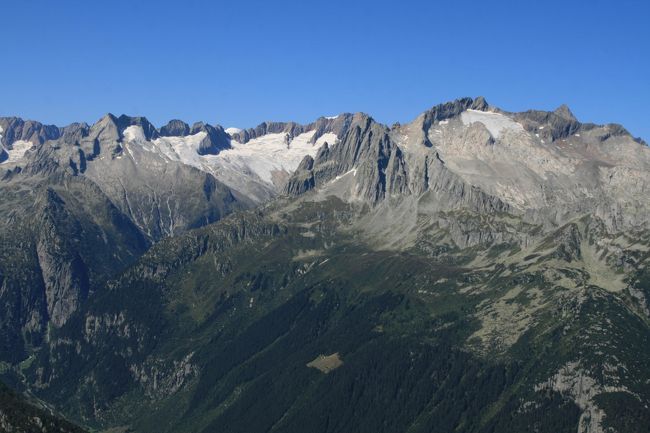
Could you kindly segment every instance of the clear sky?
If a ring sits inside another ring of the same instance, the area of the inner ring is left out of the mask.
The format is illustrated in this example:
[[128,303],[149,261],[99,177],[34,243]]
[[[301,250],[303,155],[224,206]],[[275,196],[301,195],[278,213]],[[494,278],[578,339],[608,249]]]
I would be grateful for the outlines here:
[[566,102],[581,121],[622,123],[633,134],[650,141],[650,2],[646,0],[446,1],[405,0],[395,1],[290,1],[280,0],[250,1],[28,0],[0,1],[0,115],[16,115],[62,126],[74,121],[93,122],[107,112],[144,115],[159,126],[172,118],[242,127],[254,126],[265,120],[293,120],[306,123],[320,116],[363,110],[384,123],[407,122],[432,105],[464,96],[484,95],[490,103],[506,110],[552,109]]

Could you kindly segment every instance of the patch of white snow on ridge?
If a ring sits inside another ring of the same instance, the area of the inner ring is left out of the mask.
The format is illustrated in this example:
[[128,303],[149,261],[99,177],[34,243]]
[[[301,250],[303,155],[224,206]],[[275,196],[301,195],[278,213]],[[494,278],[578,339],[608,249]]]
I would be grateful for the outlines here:
[[18,140],[12,144],[12,149],[8,149],[3,146],[3,147],[9,158],[1,163],[6,164],[16,163],[22,160],[25,153],[33,147],[33,143],[23,140]]
[[199,168],[205,171],[204,162],[203,157],[197,152],[201,143],[207,136],[207,132],[201,131],[195,134],[181,137],[173,136],[156,138],[153,142],[158,151],[164,155],[168,159],[172,161],[176,161]]
[[260,200],[277,190],[287,176],[295,171],[305,155],[315,156],[321,146],[326,142],[331,146],[338,143],[338,137],[333,133],[324,134],[312,143],[315,131],[306,132],[291,139],[286,133],[268,134],[250,140],[246,143],[240,143],[233,139],[230,143],[232,148],[222,150],[216,155],[199,155],[198,150],[201,143],[208,135],[204,132],[182,137],[160,137],[148,142],[139,126],[131,126],[124,131],[124,146],[127,152],[135,162],[134,154],[142,150],[154,153],[166,162],[177,162],[194,167],[214,175],[228,186]]
[[479,111],[479,110],[468,109],[468,110],[461,113],[461,119],[464,125],[470,125],[473,123],[478,122],[483,124],[494,138],[499,138],[503,132],[509,130],[517,132],[524,132],[523,126],[505,115],[499,113]]
[[333,120],[338,118],[340,116],[338,115],[334,116],[325,116],[326,119]]
[[325,134],[314,143],[310,143],[316,131],[311,131],[299,135],[290,140],[286,133],[269,134],[253,139],[244,144],[233,140],[231,144],[232,148],[220,152],[216,157],[222,163],[241,170],[245,173],[254,174],[265,183],[272,184],[273,172],[285,172],[290,173],[294,171],[306,155],[315,156],[319,148],[326,141],[330,144],[335,144],[337,140],[336,135],[331,133]]
[[234,127],[228,127],[230,128],[226,128],[225,131],[227,133],[230,135],[236,134],[242,131],[242,129]]
[[356,176],[356,168],[350,170],[345,173],[338,175],[332,180],[329,182],[331,183],[335,182],[351,174],[354,176]]
[[[10,164],[18,162],[22,160],[26,151],[27,151],[33,147],[33,143],[23,140],[18,140],[12,144],[12,149],[8,149],[1,144],[0,143],[1,149],[5,151],[7,155],[7,159],[0,164]],[[0,125],[0,141],[3,136],[2,134],[4,131]]]
[[126,140],[130,142],[142,142],[146,141],[145,135],[143,130],[141,126],[133,125],[128,127],[123,131],[123,135]]

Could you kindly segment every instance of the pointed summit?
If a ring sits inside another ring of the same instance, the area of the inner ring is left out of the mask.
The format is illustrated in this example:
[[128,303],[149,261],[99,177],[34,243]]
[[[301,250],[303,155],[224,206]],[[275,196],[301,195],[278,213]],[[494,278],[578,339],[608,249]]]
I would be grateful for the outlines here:
[[469,108],[476,110],[484,111],[488,110],[489,106],[489,105],[486,100],[483,96],[480,96],[473,100],[471,107]]
[[206,136],[201,142],[197,151],[199,155],[205,155],[209,154],[216,155],[222,150],[230,148],[230,137],[220,125],[213,126],[203,122],[195,122],[191,128],[190,134],[194,135],[200,132],[205,132]]
[[121,133],[130,126],[140,126],[142,129],[147,140],[151,140],[157,138],[159,134],[156,128],[150,123],[146,117],[140,116],[133,117],[123,114],[116,120],[118,125]]
[[168,124],[160,128],[160,136],[185,136],[189,135],[190,131],[189,125],[182,121],[177,119],[173,119],[168,122]]
[[563,104],[557,108],[554,112],[557,115],[567,120],[572,121],[577,121],[577,119],[569,108],[566,104]]

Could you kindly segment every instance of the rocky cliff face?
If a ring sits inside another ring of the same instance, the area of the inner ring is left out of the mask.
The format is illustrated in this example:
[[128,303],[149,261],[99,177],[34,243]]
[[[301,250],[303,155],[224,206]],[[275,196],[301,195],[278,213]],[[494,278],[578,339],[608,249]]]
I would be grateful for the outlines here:
[[69,242],[69,237],[80,234],[81,228],[73,222],[73,218],[65,209],[63,200],[52,190],[47,190],[46,195],[46,201],[41,229],[41,235],[37,242],[36,252],[45,288],[45,296],[49,321],[55,326],[60,327],[88,296],[89,284],[88,270],[77,250]]
[[339,137],[343,136],[349,127],[352,121],[353,115],[349,113],[344,113],[337,116],[331,117],[322,117],[311,123],[306,125],[298,124],[294,122],[264,122],[254,128],[245,129],[232,134],[232,137],[241,143],[246,143],[253,139],[261,137],[269,134],[280,133],[287,134],[289,138],[293,138],[303,133],[314,131],[312,139],[314,143],[325,134],[332,133]]

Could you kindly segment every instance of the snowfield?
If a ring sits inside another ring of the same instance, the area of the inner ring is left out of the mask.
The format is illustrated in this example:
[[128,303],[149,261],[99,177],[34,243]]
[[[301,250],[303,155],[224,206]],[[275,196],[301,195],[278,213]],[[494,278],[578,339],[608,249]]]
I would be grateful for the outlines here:
[[335,134],[329,133],[320,137],[315,143],[310,143],[316,131],[310,131],[297,136],[291,141],[285,133],[270,134],[251,140],[245,145],[235,141],[231,142],[232,149],[220,152],[217,156],[224,164],[228,164],[253,173],[264,182],[273,183],[273,172],[280,172],[292,173],[306,155],[314,156],[325,141],[334,146],[338,140]]
[[[4,161],[1,162],[1,164],[13,164],[19,162],[23,159],[24,155],[27,151],[33,147],[33,144],[30,142],[22,140],[18,140],[13,143],[11,149],[6,148],[4,145],[0,145],[7,154],[8,158]],[[0,141],[3,137],[2,133],[4,132],[2,127],[0,127]]]
[[469,109],[461,113],[461,119],[464,125],[468,126],[476,122],[482,123],[488,130],[495,139],[499,139],[503,132],[508,130],[518,132],[524,132],[523,126],[510,118],[499,113],[474,110]]
[[124,132],[124,146],[127,153],[137,165],[137,150],[156,153],[166,162],[174,161],[195,167],[200,170],[213,174],[228,186],[247,195],[255,200],[263,200],[276,193],[286,180],[295,170],[306,155],[315,156],[319,148],[326,142],[331,146],[338,144],[338,137],[332,133],[325,134],[312,143],[315,131],[306,132],[291,139],[287,133],[268,134],[251,140],[244,144],[232,140],[230,149],[223,150],[216,155],[199,155],[198,150],[202,141],[208,136],[205,132],[183,137],[160,137],[152,141],[147,141],[141,126],[129,126]]

